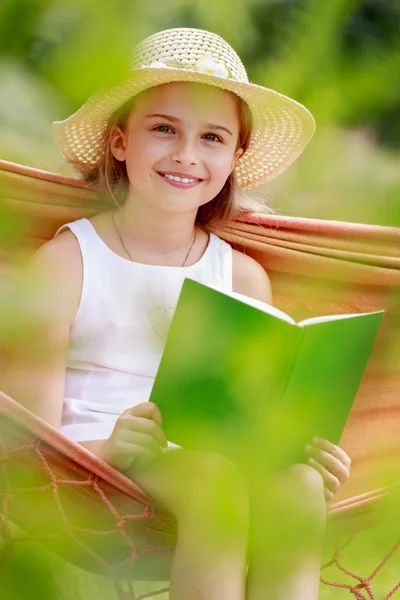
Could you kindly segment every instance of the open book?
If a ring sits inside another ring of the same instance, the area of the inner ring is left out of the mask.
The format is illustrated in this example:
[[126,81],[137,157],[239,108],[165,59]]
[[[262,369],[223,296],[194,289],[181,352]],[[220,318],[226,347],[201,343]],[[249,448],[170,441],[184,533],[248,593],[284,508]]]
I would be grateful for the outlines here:
[[160,408],[163,418],[163,428],[169,441],[188,449],[198,449],[222,453],[232,460],[243,474],[256,476],[307,459],[302,447],[316,435],[338,445],[385,311],[360,314],[336,315],[311,318],[298,323],[279,309],[240,294],[223,292],[186,278],[183,285],[150,398]]

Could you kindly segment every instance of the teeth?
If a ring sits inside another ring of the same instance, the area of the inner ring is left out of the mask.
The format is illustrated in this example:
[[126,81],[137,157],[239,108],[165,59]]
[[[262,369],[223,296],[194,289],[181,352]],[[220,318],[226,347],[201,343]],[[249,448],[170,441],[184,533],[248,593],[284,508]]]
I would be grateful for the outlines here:
[[164,176],[171,180],[177,181],[185,183],[190,183],[198,181],[197,179],[181,178],[180,177],[167,174],[164,174]]

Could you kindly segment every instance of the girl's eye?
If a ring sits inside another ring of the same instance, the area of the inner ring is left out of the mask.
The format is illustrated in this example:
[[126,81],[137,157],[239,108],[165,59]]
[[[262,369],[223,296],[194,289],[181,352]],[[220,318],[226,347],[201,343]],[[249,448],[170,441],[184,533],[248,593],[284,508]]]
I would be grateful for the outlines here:
[[171,129],[169,126],[165,125],[162,125],[155,127],[154,130],[168,129],[172,130]]
[[[171,127],[170,127],[166,125],[159,125],[154,128],[154,131],[159,131],[162,133],[167,133],[169,132],[164,130],[168,130],[172,131]],[[205,134],[206,137],[211,137],[215,139],[213,140],[209,140],[212,141],[222,142],[221,138],[215,134]]]
[[213,141],[221,142],[222,140],[215,134],[206,134],[206,136],[210,136],[214,138],[216,139]]

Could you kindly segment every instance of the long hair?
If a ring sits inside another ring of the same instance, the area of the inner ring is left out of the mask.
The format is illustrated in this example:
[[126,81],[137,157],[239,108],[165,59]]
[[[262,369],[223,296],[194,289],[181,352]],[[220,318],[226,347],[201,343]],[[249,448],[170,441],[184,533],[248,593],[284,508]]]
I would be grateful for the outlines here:
[[[84,180],[94,184],[100,191],[100,195],[105,205],[116,205],[120,208],[126,200],[129,184],[125,161],[118,161],[112,153],[110,141],[113,128],[118,125],[123,131],[129,116],[135,105],[146,91],[144,91],[130,99],[114,112],[109,119],[103,135],[103,142],[105,150],[100,161],[93,168],[77,161],[70,162],[81,174]],[[220,192],[210,201],[199,207],[196,218],[196,223],[205,230],[209,227],[223,226],[235,216],[251,212],[273,212],[263,201],[251,196],[239,188],[233,171],[228,177]],[[233,92],[229,92],[236,98],[239,122],[239,132],[236,150],[242,147],[244,155],[249,146],[253,129],[253,118],[247,103]]]

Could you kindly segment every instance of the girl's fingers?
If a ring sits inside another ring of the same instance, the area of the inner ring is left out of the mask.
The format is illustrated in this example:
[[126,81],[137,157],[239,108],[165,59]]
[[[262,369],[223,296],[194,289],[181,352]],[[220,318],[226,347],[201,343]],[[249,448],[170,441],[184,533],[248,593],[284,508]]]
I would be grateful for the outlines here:
[[349,479],[349,467],[346,467],[341,461],[324,450],[311,446],[306,446],[304,449],[307,453],[324,467],[334,476],[342,483]]
[[167,439],[161,427],[154,421],[150,419],[131,415],[127,410],[118,420],[118,427],[133,431],[149,434],[155,438],[162,447],[167,447]]
[[324,490],[324,494],[325,500],[327,503],[331,502],[334,497],[334,494],[329,489],[325,487]]
[[128,430],[124,430],[121,434],[122,439],[120,440],[132,444],[145,447],[156,454],[160,454],[162,450],[160,443],[152,435],[145,433],[134,431]]
[[145,447],[120,440],[115,443],[112,459],[106,461],[119,470],[126,470],[131,466],[133,462],[137,460],[146,462],[155,459],[158,455]]
[[156,453],[145,447],[138,444],[122,441],[118,441],[115,445],[115,452],[120,456],[131,456],[133,461],[137,458],[148,459],[153,459],[157,457],[157,453]]
[[332,455],[337,458],[349,469],[351,465],[351,458],[347,455],[345,451],[338,446],[333,444],[327,440],[320,438],[312,438],[312,445],[319,447]]
[[307,463],[320,473],[323,479],[325,487],[332,493],[332,497],[337,492],[341,485],[339,479],[330,472],[318,462],[312,458],[307,459]]
[[162,424],[162,416],[159,407],[155,404],[151,402],[144,402],[137,405],[127,410],[133,416],[135,416],[154,420],[161,428]]

